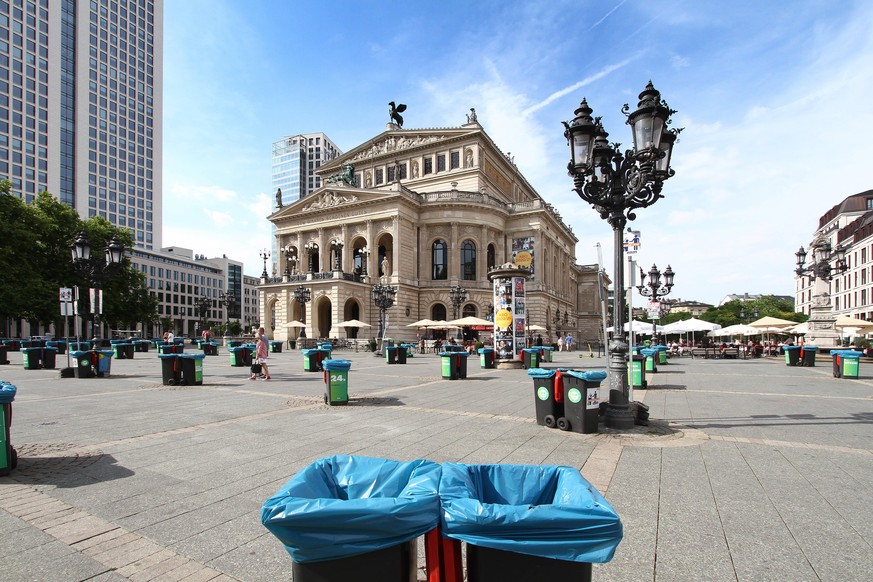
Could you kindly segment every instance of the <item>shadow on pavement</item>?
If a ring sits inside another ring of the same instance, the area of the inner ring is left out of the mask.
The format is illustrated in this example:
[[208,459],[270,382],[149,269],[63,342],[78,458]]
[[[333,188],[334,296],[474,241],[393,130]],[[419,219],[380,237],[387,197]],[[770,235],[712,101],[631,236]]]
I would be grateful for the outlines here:
[[111,455],[96,451],[80,453],[72,452],[68,454],[59,451],[55,456],[27,456],[35,454],[46,455],[45,449],[46,445],[24,445],[18,448],[18,466],[9,476],[17,482],[25,484],[52,484],[59,488],[72,488],[134,476],[134,472],[117,464],[116,459]]

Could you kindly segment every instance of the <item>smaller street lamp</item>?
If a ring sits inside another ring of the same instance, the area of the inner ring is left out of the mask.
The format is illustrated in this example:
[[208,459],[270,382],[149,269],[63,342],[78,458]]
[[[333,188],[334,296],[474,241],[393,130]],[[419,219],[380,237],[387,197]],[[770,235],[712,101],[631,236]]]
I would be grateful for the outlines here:
[[334,240],[330,242],[331,246],[331,249],[334,253],[334,271],[340,271],[342,270],[341,266],[342,250],[344,246],[343,242],[339,240]]
[[[468,299],[468,291],[464,288],[458,285],[455,285],[450,288],[449,292],[450,298],[453,308],[453,319],[459,319],[460,306]],[[461,329],[458,329],[457,334],[457,338],[462,338],[462,333]]]
[[[305,321],[306,304],[311,301],[311,289],[301,286],[296,287],[293,292],[295,301],[301,305],[302,318]],[[301,328],[301,333],[299,337],[305,337],[305,328]]]
[[308,252],[309,266],[309,272],[311,273],[315,271],[314,261],[315,255],[319,252],[319,247],[317,243],[310,241],[304,245],[304,249]]
[[[662,274],[654,263],[648,274],[649,280],[646,284],[646,275],[640,267],[640,285],[636,286],[640,294],[646,297],[650,297],[652,301],[657,303],[660,299],[669,294],[674,284],[673,281],[675,274],[669,264],[667,268],[663,273],[664,281],[662,286],[661,277]],[[656,322],[660,317],[661,311],[659,307],[659,317],[652,320],[652,340],[655,340],[657,333]]]
[[361,276],[365,278],[368,274],[368,259],[371,252],[368,246],[365,246],[360,249],[359,252],[361,256]]
[[379,336],[380,348],[376,353],[377,357],[382,355],[382,351],[381,342],[382,342],[385,328],[385,311],[393,306],[397,289],[389,285],[376,284],[373,288],[372,293],[375,305],[380,309],[379,330],[378,332]]
[[202,296],[197,299],[197,307],[199,315],[201,320],[200,325],[200,332],[202,333],[206,326],[206,322],[208,318],[210,310],[212,306],[212,300],[206,296]]
[[124,255],[124,247],[118,240],[114,234],[105,249],[104,258],[91,257],[91,246],[83,230],[77,237],[70,247],[74,271],[88,280],[89,284],[95,287],[95,303],[91,306],[94,317],[92,328],[92,335],[96,336],[100,331],[100,316],[102,312],[101,299],[101,288],[104,282],[113,276],[119,271]]
[[[237,302],[236,298],[233,294],[220,291],[219,294],[219,303],[225,307],[226,313],[226,320],[229,325],[230,317],[236,316],[236,312]],[[224,333],[228,333],[226,329]]]
[[283,276],[284,282],[288,282],[293,274],[291,273],[296,273],[298,259],[292,246],[290,244],[285,247],[282,250],[286,260],[285,270]]
[[[740,315],[740,319],[743,324],[749,323],[749,320],[747,318],[747,314],[744,307],[741,307],[739,315]],[[748,314],[749,317],[753,317],[756,321],[759,317],[759,310],[756,306],[753,311]]]
[[805,265],[807,254],[802,245],[795,254],[797,266],[795,273],[800,276],[808,275],[811,282],[818,278],[830,282],[835,275],[842,274],[847,270],[846,249],[840,245],[833,249],[830,242],[824,239],[818,239],[810,248],[812,255],[812,260],[809,265]]
[[271,257],[271,253],[268,249],[264,248],[260,253],[259,251],[259,255],[263,260],[263,270],[260,278],[266,280],[269,276],[267,271],[266,264],[267,260]]

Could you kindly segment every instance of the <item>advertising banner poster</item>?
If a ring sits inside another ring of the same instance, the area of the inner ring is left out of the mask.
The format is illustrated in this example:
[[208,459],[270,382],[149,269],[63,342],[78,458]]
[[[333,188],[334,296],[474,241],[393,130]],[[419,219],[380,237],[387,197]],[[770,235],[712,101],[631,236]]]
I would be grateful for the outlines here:
[[520,266],[530,270],[532,276],[535,272],[534,267],[534,236],[518,238],[512,240],[512,250],[513,262]]

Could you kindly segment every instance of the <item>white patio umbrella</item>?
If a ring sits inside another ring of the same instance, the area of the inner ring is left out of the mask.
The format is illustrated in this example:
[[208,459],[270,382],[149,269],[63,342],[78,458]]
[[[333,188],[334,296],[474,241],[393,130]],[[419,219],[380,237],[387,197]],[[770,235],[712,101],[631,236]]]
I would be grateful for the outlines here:
[[295,328],[304,327],[307,325],[304,323],[296,320],[292,320],[294,321],[289,322],[284,325],[287,328]]
[[446,322],[449,325],[453,325],[462,327],[477,326],[493,326],[493,322],[478,317],[472,316],[468,316],[466,317]]
[[372,327],[371,325],[364,322],[358,320],[354,319],[352,320],[344,321],[340,323],[335,327],[345,328],[350,327],[358,328],[363,327]]
[[431,327],[437,324],[437,322],[430,319],[424,319],[417,321],[407,325],[407,327]]
[[547,328],[541,326],[536,324],[532,325],[527,328],[530,331],[547,331]]
[[702,331],[710,331],[720,329],[722,326],[718,324],[701,320],[693,317],[689,319],[678,321],[663,326],[664,333],[682,333]]
[[[632,320],[634,334],[651,335],[652,331],[652,324],[636,320]],[[629,331],[631,322],[629,322],[624,324],[624,331]],[[659,333],[663,332],[663,326],[656,326],[655,331]],[[607,332],[613,332],[613,327],[607,328]]]

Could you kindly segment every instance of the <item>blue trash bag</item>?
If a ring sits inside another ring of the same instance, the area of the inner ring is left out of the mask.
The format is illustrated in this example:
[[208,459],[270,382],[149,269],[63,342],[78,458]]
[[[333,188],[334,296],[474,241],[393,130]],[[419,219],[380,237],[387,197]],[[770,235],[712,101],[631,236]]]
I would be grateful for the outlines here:
[[418,537],[438,526],[440,508],[438,496],[440,465],[431,461],[421,460],[406,462],[358,456],[339,455],[318,460],[300,471],[276,494],[265,502],[261,512],[262,524],[281,541],[295,562],[302,563],[344,558],[391,547]]
[[4,381],[0,381],[0,404],[8,404],[13,402],[17,391],[17,387],[13,385],[9,384]]
[[559,466],[497,465],[471,465],[443,463],[440,485],[442,516],[441,530],[444,536],[478,546],[524,554],[568,561],[602,563],[610,561],[623,536],[623,528],[618,515],[600,493],[583,478],[576,468]]

